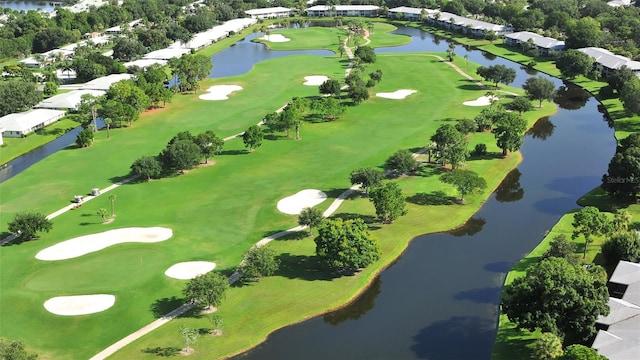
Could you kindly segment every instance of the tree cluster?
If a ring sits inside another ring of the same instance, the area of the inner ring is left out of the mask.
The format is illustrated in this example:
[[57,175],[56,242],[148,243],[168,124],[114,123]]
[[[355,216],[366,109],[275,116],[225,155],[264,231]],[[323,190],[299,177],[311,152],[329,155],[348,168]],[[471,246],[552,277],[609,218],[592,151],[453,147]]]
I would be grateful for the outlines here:
[[477,68],[476,73],[486,81],[490,81],[494,83],[497,89],[500,83],[507,85],[511,83],[515,80],[516,74],[515,69],[508,67],[504,65],[492,65],[487,67],[481,66]]
[[620,141],[616,151],[608,166],[608,172],[603,175],[601,187],[610,195],[615,197],[635,199],[640,189],[640,133],[634,133]]
[[318,229],[318,235],[314,240],[316,244],[316,254],[322,263],[328,268],[334,271],[352,273],[369,265],[380,258],[380,252],[377,241],[370,234],[366,225],[362,219],[348,220],[344,221],[339,218],[335,219],[328,219],[322,222]]

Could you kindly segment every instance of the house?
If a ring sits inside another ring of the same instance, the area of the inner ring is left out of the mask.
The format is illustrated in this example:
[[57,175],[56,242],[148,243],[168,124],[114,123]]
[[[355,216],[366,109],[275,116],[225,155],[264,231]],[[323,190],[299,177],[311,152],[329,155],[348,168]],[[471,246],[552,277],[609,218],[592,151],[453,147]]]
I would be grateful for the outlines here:
[[141,69],[144,69],[152,65],[157,64],[163,66],[169,63],[165,60],[153,59],[138,59],[138,60],[127,62],[123,64],[124,66],[128,68],[133,67],[137,67]]
[[615,0],[607,2],[607,6],[608,5],[612,7],[627,7],[632,5],[633,1],[631,0]]
[[252,18],[237,18],[239,19],[234,19],[226,21],[221,25],[219,27],[227,31],[236,33],[252,25],[256,24],[259,20]]
[[403,20],[414,21],[419,21],[423,19],[423,11],[425,16],[438,12],[437,10],[425,9],[409,7],[402,6],[388,10],[387,17],[393,19],[397,19],[400,15]]
[[610,279],[608,285],[611,296],[609,300],[610,313],[606,316],[599,316],[595,326],[599,330],[591,347],[597,350],[599,354],[606,356],[609,360],[636,360],[640,352],[640,264],[620,260]]
[[608,76],[615,70],[617,70],[625,66],[637,74],[640,73],[640,61],[635,61],[623,56],[615,54],[606,49],[593,47],[579,48],[578,50],[588,55],[594,59],[595,66],[597,70],[601,71],[604,76]]
[[169,46],[170,47],[153,51],[143,56],[143,59],[169,60],[173,58],[178,58],[185,54],[190,53],[192,49],[182,47],[181,42],[177,42]]
[[340,16],[343,17],[373,17],[377,16],[380,9],[380,7],[373,5],[336,5],[332,6],[324,5],[318,5],[307,8],[307,16],[314,17]]
[[137,27],[141,26],[144,24],[142,19],[138,19],[133,21],[132,21],[127,24],[123,26],[116,26],[109,28],[104,31],[105,34],[112,35],[119,35],[123,33],[125,29],[132,30]]
[[67,110],[72,111],[76,111],[81,102],[82,95],[89,94],[97,97],[104,95],[106,91],[100,90],[74,90],[69,92],[56,95],[46,99],[45,99],[33,107],[35,108]]
[[561,54],[564,49],[565,45],[564,41],[562,41],[552,38],[542,36],[531,32],[523,31],[504,35],[506,45],[509,46],[522,48],[527,47],[531,43],[537,52],[538,55],[543,56],[557,56]]
[[434,25],[438,27],[476,37],[483,37],[488,32],[493,32],[500,36],[502,36],[513,31],[513,27],[509,25],[499,25],[456,15],[451,13],[443,12],[438,11],[430,14],[427,20]]
[[261,8],[246,10],[245,13],[254,19],[265,19],[282,18],[286,18],[292,16],[293,10],[289,8],[283,7],[271,7],[269,8]]
[[134,76],[130,74],[112,74],[107,76],[95,79],[88,82],[83,85],[81,89],[84,90],[98,90],[107,91],[110,87],[113,84],[120,81],[125,80],[133,79]]
[[45,109],[33,109],[25,112],[10,114],[0,118],[0,128],[2,128],[2,136],[7,137],[23,137],[56,121],[63,117],[66,113],[66,111]]
[[44,62],[44,61],[37,60],[35,56],[30,56],[32,57],[29,57],[19,61],[19,63],[24,65],[29,68],[41,68]]

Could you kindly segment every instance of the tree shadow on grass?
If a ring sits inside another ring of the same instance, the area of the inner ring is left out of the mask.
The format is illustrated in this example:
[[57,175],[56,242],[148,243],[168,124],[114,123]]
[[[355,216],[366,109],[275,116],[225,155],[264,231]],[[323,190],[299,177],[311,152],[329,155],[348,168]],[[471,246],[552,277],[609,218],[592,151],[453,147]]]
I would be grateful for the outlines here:
[[278,257],[280,264],[278,271],[275,274],[275,276],[282,276],[291,279],[300,279],[310,281],[315,281],[320,280],[329,281],[336,277],[336,275],[329,272],[322,264],[317,256],[293,255],[289,253],[281,253]]
[[170,312],[174,310],[184,304],[185,300],[173,296],[170,298],[166,298],[159,299],[150,305],[150,310],[155,318],[161,318]]
[[[125,175],[116,176],[109,178],[109,181],[114,184],[121,182],[125,180],[130,177],[131,177],[131,174],[127,174]],[[127,183],[125,184],[129,184],[136,180],[133,180],[133,181]]]
[[180,353],[181,349],[182,348],[174,347],[157,347],[153,348],[149,347],[142,350],[140,351],[147,354],[152,354],[161,357],[169,357],[176,356]]
[[233,149],[235,150],[224,150],[219,154],[222,155],[240,155],[247,154],[247,151],[245,150],[237,150]]
[[414,204],[419,205],[450,205],[459,204],[457,197],[450,196],[445,193],[441,191],[434,191],[430,193],[417,193],[414,195],[407,197],[407,201]]
[[343,220],[344,221],[350,220],[361,219],[368,225],[376,223],[376,219],[375,216],[370,215],[366,215],[354,213],[337,213],[332,216],[332,218],[339,218]]
[[431,163],[427,163],[424,165],[419,167],[414,173],[414,175],[424,177],[428,177],[436,175],[439,175],[443,173],[448,172],[448,170],[442,166]]
[[525,330],[521,330],[514,327],[500,329],[494,343],[493,354],[502,356],[492,356],[492,358],[501,359],[531,359],[531,351],[529,345],[533,343],[535,339],[523,339],[522,337],[527,335],[529,332]]

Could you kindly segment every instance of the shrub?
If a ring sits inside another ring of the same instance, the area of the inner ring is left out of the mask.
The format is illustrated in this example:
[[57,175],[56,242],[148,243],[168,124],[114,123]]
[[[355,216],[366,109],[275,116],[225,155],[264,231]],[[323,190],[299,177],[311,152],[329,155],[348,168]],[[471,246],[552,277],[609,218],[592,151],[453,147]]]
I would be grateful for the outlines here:
[[478,156],[486,155],[487,153],[487,148],[486,144],[482,143],[479,143],[478,145],[477,143],[474,149],[474,154]]

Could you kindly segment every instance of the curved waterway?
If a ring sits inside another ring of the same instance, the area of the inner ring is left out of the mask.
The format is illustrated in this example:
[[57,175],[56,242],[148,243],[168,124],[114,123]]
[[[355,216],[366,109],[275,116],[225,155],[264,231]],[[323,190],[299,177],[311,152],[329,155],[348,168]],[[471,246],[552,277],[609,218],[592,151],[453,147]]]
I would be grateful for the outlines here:
[[[598,110],[598,102],[580,89],[565,86],[558,100],[561,106],[557,114],[540,120],[525,138],[522,150],[524,161],[510,174],[482,207],[463,228],[451,232],[419,236],[413,240],[404,254],[379,276],[368,290],[352,304],[343,309],[276,331],[262,344],[237,358],[246,359],[426,359],[434,360],[489,359],[496,333],[501,289],[505,275],[514,264],[537,245],[544,235],[564,213],[576,207],[577,198],[597,186],[615,150],[613,131]],[[448,45],[443,39],[437,44],[431,35],[412,28],[402,28],[398,32],[412,35],[413,43],[401,47],[382,49],[378,52],[421,51],[445,51]],[[529,75],[516,64],[503,59],[497,61],[519,70],[516,83],[522,83]],[[479,51],[469,51],[470,60],[487,65],[490,60]],[[458,45],[456,52],[463,57],[466,50]]]

